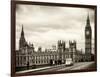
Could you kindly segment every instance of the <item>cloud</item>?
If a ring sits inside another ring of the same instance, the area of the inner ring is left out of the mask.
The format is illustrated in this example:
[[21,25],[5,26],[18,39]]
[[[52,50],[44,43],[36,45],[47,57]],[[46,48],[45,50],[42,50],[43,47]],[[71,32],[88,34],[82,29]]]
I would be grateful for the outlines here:
[[[29,5],[23,5],[19,4],[17,5],[16,14],[16,49],[18,49],[18,47],[20,35],[22,24],[24,25],[24,29],[25,35],[26,40],[32,42],[37,49],[38,46],[42,46],[44,48],[48,48],[53,44],[57,44],[57,41],[60,40],[65,40],[68,45],[68,40],[76,40],[78,45],[77,45],[79,49],[84,49],[84,31],[86,24],[86,20],[88,12],[90,17],[91,25],[93,31],[91,32],[94,32],[94,10],[90,9],[82,8],[63,7],[59,7],[57,6],[53,7],[51,6]],[[94,40],[94,33],[92,33],[92,37]]]

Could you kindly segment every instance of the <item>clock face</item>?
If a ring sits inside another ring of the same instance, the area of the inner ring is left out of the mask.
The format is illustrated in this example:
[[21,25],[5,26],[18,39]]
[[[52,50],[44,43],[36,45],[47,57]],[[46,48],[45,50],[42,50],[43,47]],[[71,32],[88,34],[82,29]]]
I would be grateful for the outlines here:
[[89,31],[86,31],[86,34],[89,35]]

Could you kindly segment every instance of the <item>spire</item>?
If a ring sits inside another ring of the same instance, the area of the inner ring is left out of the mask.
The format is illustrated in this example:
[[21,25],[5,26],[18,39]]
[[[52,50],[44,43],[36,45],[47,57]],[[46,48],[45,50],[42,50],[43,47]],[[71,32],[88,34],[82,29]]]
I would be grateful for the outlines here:
[[87,21],[87,26],[90,26],[90,23],[89,14],[88,12]]
[[22,27],[21,36],[25,36],[24,35],[23,24]]

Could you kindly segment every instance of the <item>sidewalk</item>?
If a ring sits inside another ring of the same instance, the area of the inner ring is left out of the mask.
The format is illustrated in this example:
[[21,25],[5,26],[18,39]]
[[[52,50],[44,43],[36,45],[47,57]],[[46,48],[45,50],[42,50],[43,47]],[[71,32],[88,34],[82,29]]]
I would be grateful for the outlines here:
[[40,68],[33,69],[21,71],[16,72],[16,74],[21,73],[31,72],[43,70],[48,69],[55,68],[60,66],[64,66],[66,64],[60,64],[62,65],[57,65],[44,67]]

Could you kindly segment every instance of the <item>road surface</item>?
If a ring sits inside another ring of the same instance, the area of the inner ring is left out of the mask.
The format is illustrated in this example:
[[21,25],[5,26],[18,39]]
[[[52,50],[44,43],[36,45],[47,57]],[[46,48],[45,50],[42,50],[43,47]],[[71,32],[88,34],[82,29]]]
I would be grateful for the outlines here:
[[95,63],[93,62],[77,62],[79,63],[74,63],[74,65],[72,66],[59,65],[57,66],[51,66],[43,68],[37,69],[28,70],[20,72],[17,73],[27,73],[27,74],[31,73],[35,74],[38,73],[42,73],[51,72],[64,71],[74,70],[87,69],[95,68]]

